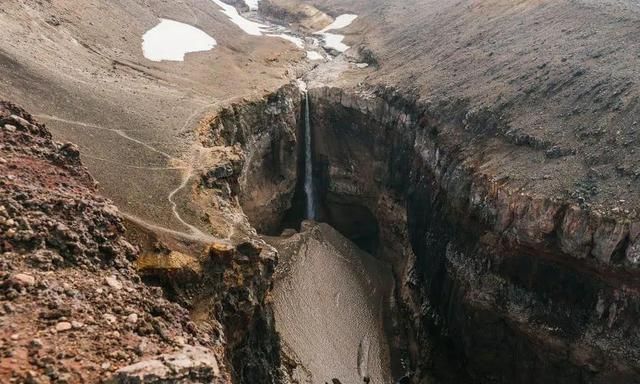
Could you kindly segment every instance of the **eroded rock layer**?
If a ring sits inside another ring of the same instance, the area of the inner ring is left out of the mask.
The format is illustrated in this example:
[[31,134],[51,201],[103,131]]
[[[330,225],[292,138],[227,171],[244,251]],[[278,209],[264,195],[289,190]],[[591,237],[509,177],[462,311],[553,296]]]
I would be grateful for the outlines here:
[[[316,161],[327,221],[345,222],[342,205],[370,213],[377,219],[380,239],[376,254],[392,262],[398,279],[398,290],[414,340],[406,346],[419,380],[430,373],[444,380],[484,382],[573,383],[633,382],[638,376],[639,335],[637,326],[638,310],[637,224],[632,213],[596,210],[572,201],[569,196],[549,196],[527,192],[527,185],[500,178],[492,162],[511,148],[529,152],[537,149],[519,147],[502,124],[498,114],[490,110],[470,111],[463,100],[417,102],[389,89],[355,90],[316,88],[310,90]],[[352,230],[361,226],[345,225]],[[552,157],[545,161],[562,161]]]
[[200,142],[209,153],[208,160],[213,165],[203,168],[200,185],[197,193],[204,205],[212,201],[237,201],[248,218],[251,225],[260,233],[276,233],[285,214],[291,205],[298,177],[298,127],[301,115],[301,97],[299,88],[295,83],[291,83],[260,99],[238,101],[227,106],[203,123],[198,131]]
[[238,245],[238,257],[229,257],[226,264],[211,263],[203,274],[208,277],[191,288],[193,302],[200,313],[211,312],[227,326],[228,347],[238,383],[267,383],[280,381],[280,344],[275,330],[273,314],[268,300],[277,258],[276,250],[259,239],[258,233],[273,233],[277,232],[285,214],[291,206],[298,176],[298,122],[301,115],[301,95],[297,84],[291,83],[261,98],[237,101],[228,104],[214,115],[204,120],[197,131],[201,148],[196,181],[192,187],[189,204],[193,204],[204,218],[211,233]]

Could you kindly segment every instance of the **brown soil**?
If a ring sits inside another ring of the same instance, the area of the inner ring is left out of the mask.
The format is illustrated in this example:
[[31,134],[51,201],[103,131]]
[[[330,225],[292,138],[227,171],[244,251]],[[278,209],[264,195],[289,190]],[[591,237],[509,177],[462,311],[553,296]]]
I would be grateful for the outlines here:
[[50,133],[22,110],[10,104],[0,102],[0,141],[4,144],[0,149],[0,287],[0,382],[96,382],[109,377],[114,370],[145,358],[178,349],[185,343],[210,347],[222,358],[224,352],[205,331],[192,322],[187,309],[165,300],[162,288],[153,288],[143,284],[129,261],[138,256],[138,249],[125,240],[123,221],[110,201],[97,196],[93,179],[79,161],[77,146],[52,142]]
[[[3,3],[0,7],[0,21],[4,28],[0,36],[0,96],[22,105],[47,124],[58,140],[75,142],[83,152],[86,165],[101,185],[102,192],[113,200],[123,212],[146,222],[180,231],[189,231],[173,214],[168,195],[188,176],[194,155],[192,133],[199,120],[229,98],[263,94],[287,82],[296,72],[289,66],[301,59],[305,54],[283,39],[248,35],[232,24],[211,0],[176,2],[127,0],[119,2],[94,0],[88,2],[66,1],[29,1]],[[184,62],[152,62],[143,58],[141,46],[143,33],[157,23],[160,16],[194,25],[214,37],[219,44],[213,51],[189,54]],[[188,222],[199,222],[190,216]]]

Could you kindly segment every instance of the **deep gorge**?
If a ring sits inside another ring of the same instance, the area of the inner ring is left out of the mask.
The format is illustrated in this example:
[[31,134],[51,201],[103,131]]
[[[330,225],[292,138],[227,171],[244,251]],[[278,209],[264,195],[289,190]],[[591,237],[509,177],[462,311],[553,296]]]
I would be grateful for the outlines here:
[[[637,374],[633,361],[639,342],[634,320],[640,306],[632,288],[637,282],[637,270],[623,265],[629,246],[616,221],[592,216],[569,203],[520,193],[503,180],[492,178],[481,153],[472,151],[479,144],[494,145],[502,130],[491,112],[471,113],[462,101],[422,104],[391,89],[347,90],[322,87],[309,89],[313,135],[313,155],[320,221],[327,222],[362,248],[393,266],[399,323],[390,341],[405,359],[406,370],[412,381],[461,382],[584,383],[627,382]],[[302,100],[296,85],[286,86],[262,101],[236,104],[199,131],[202,143],[240,144],[246,156],[238,178],[224,181],[234,185],[245,212],[258,232],[275,235],[285,228],[297,226],[302,218],[301,164]]]
[[451,0],[213,0],[195,1],[135,0],[4,1],[0,7],[0,260],[0,383],[105,383],[328,384],[633,384],[640,383],[640,97],[638,62],[640,4],[630,0],[465,1]]

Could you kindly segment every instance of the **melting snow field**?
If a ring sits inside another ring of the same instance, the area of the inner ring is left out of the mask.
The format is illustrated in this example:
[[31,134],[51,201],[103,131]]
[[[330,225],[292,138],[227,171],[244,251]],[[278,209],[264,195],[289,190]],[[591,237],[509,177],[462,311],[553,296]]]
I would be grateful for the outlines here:
[[341,35],[329,33],[322,33],[326,47],[334,49],[339,52],[344,52],[350,48],[350,47],[342,42],[344,35]]
[[323,29],[318,32],[318,33],[322,33],[326,32],[330,30],[341,29],[346,27],[350,25],[357,17],[357,15],[351,14],[345,14],[338,16],[332,23]]
[[[218,44],[215,39],[199,29],[187,24],[167,19],[160,19],[160,23],[144,34],[142,46],[144,57],[153,61],[183,61],[186,53],[192,52],[209,51]],[[236,25],[247,34],[255,36],[267,36],[281,38],[291,42],[301,49],[305,49],[305,43],[301,38],[285,33],[286,29],[279,27],[273,27],[249,20],[239,14],[236,8],[219,0],[210,0],[220,7],[222,12]],[[350,47],[343,43],[344,36],[328,32],[328,31],[345,28],[356,19],[358,15],[348,14],[338,16],[330,25],[315,33],[321,36],[325,46],[341,52],[346,51]],[[307,59],[312,60],[322,60],[323,58],[319,53],[312,51],[307,51]],[[245,0],[252,10],[257,9],[259,0]]]
[[[236,8],[223,2],[219,0],[212,0],[215,4],[222,8],[222,12],[235,24],[242,29],[246,34],[257,36],[261,36],[265,30],[269,28],[267,25],[262,24],[251,21],[241,16],[236,9]],[[251,7],[251,4],[247,3],[250,7]]]
[[323,60],[323,56],[319,53],[315,51],[307,51],[306,54],[307,58],[312,61],[317,60]]
[[245,4],[246,3],[250,10],[258,10],[258,6],[259,0],[244,0]]
[[268,34],[267,36],[275,37],[283,39],[291,42],[296,45],[296,47],[302,49],[305,47],[304,42],[302,39],[294,36],[283,34]]
[[[304,48],[304,44],[303,40],[297,37],[281,33],[267,33],[270,32],[275,32],[278,28],[255,22],[247,19],[239,14],[236,8],[219,0],[211,0],[217,5],[222,8],[222,12],[235,24],[246,33],[250,35],[257,36],[268,35],[266,36],[281,38],[291,42],[299,48]],[[257,9],[259,0],[250,0],[246,2],[250,9]]]
[[337,17],[330,25],[315,33],[320,35],[324,38],[325,46],[337,50],[335,51],[344,52],[350,47],[343,43],[344,35],[329,33],[328,31],[332,30],[341,29],[346,27],[352,23],[357,17],[357,15],[351,14],[345,14]]
[[201,30],[190,25],[167,19],[161,19],[160,23],[148,31],[143,36],[143,41],[142,46],[144,57],[152,61],[184,61],[184,57],[186,53],[192,52],[209,51],[217,45],[216,40]]

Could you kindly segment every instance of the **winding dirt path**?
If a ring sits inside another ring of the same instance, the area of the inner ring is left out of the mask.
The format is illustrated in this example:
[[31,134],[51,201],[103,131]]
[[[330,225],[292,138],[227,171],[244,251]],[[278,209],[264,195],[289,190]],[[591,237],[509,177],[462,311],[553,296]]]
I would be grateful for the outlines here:
[[[114,132],[121,137],[145,148],[161,155],[170,161],[182,165],[173,167],[143,167],[119,163],[98,157],[84,154],[82,155],[95,160],[102,161],[119,166],[137,169],[152,170],[183,170],[182,180],[180,184],[168,194],[167,198],[172,208],[172,214],[182,225],[188,229],[188,232],[175,231],[149,222],[135,215],[125,212],[121,213],[130,220],[146,228],[178,236],[187,239],[208,242],[225,242],[229,240],[217,238],[206,233],[184,219],[179,212],[178,206],[174,198],[180,191],[186,188],[193,175],[194,171],[192,165],[182,159],[177,158],[146,143],[129,135],[122,129],[109,128],[94,124],[62,118],[57,116],[43,114],[33,115],[40,120],[53,121],[79,126],[91,129],[96,129]],[[208,107],[214,106],[218,103],[212,103],[196,111],[188,117],[180,132],[184,131],[195,117],[205,112]]]
[[108,128],[97,125],[94,124],[71,120],[66,119],[55,116],[41,114],[39,115],[34,115],[36,118],[45,120],[54,121],[85,127],[87,128],[104,130],[113,132],[128,140],[143,146],[148,149],[161,155],[168,159],[180,162],[183,161],[172,156],[167,153],[160,150],[144,142],[134,138],[128,135],[125,130],[112,128]]

